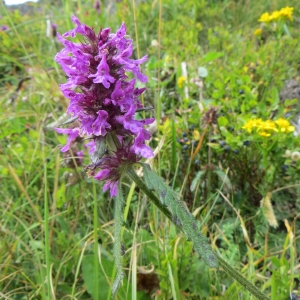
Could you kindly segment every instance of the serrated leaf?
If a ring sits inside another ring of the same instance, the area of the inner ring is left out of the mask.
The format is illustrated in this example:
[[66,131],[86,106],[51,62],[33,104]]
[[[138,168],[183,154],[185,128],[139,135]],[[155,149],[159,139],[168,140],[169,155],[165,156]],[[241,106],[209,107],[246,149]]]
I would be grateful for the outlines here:
[[200,257],[201,256],[205,263],[211,267],[218,268],[218,262],[216,257],[210,246],[207,241],[206,237],[199,231],[194,217],[188,210],[183,202],[179,200],[178,196],[174,190],[170,187],[154,172],[150,168],[148,164],[143,164],[144,176],[145,182],[149,189],[153,189],[158,194],[161,201],[163,203],[169,208],[173,215],[173,220],[176,225],[181,228],[185,235],[187,239],[192,241],[194,249]]

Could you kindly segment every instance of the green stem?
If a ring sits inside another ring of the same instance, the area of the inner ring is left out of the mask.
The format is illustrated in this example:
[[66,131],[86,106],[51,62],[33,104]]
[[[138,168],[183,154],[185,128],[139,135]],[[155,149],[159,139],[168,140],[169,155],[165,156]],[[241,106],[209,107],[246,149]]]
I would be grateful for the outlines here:
[[47,179],[47,163],[45,163],[44,168],[44,182],[45,186],[44,189],[44,213],[45,239],[45,253],[46,261],[47,277],[46,275],[47,281],[47,293],[50,298],[51,293],[51,289],[50,278],[51,274],[50,269],[50,253],[49,234],[49,211],[48,194]]
[[121,185],[121,181],[120,179],[118,186],[118,193],[117,197],[114,198],[114,212],[115,210],[114,217],[114,251],[113,249],[114,256],[116,275],[112,288],[112,294],[114,298],[120,286],[123,279],[124,275],[122,267],[122,239],[121,241],[122,235],[122,228],[124,224],[123,214],[124,202],[122,190]]
[[94,262],[94,298],[97,299],[98,299],[98,263],[99,265],[98,258],[98,213],[97,198],[96,185],[94,182],[93,186],[93,190],[94,206],[94,213],[93,211],[94,217]]
[[[223,260],[220,256],[215,253],[215,255],[220,265],[226,273],[232,277],[237,281],[254,296],[261,300],[269,300],[269,298],[250,282],[239,272],[233,268]],[[182,226],[175,224],[171,213],[166,206],[164,206],[151,190],[149,190],[145,184],[138,176],[134,170],[130,167],[126,170],[128,175],[136,184],[148,197],[158,208],[167,218],[171,221],[182,231]]]
[[271,84],[271,83],[273,76],[274,71],[277,58],[279,49],[280,37],[276,37],[276,41],[275,52],[273,61],[269,76],[267,85],[264,91],[264,92],[263,96],[262,101],[264,101],[267,94],[267,92]]

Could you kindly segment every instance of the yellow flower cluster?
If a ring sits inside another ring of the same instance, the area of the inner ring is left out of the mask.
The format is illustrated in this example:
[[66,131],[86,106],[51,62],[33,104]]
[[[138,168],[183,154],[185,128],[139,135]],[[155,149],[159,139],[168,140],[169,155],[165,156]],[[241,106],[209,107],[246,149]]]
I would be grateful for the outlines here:
[[288,6],[284,8],[283,8],[280,10],[275,11],[270,14],[267,12],[261,15],[260,19],[258,20],[259,22],[268,23],[273,21],[284,20],[288,20],[292,21],[293,19],[292,15],[293,13],[294,8],[292,7],[288,7]]
[[252,133],[252,131],[257,131],[260,136],[265,137],[269,137],[274,132],[280,132],[287,133],[295,131],[295,127],[290,124],[288,120],[281,118],[275,121],[269,120],[263,121],[263,120],[259,118],[260,119],[254,119],[247,121],[243,127],[242,128],[246,130],[250,133]]
[[183,83],[186,81],[186,77],[182,76],[180,76],[177,81],[178,87],[181,88],[183,87]]
[[274,122],[278,125],[279,131],[288,133],[289,132],[293,132],[295,129],[295,127],[290,124],[288,120],[281,118],[280,118]]

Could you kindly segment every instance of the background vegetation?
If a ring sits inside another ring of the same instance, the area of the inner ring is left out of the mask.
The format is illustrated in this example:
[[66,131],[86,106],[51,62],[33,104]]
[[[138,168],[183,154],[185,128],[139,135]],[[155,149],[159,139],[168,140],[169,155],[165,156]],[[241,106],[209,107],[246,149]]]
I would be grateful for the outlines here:
[[[213,249],[273,299],[299,299],[299,208],[300,138],[277,124],[279,132],[266,128],[270,136],[263,136],[254,130],[248,132],[244,127],[247,121],[257,118],[275,121],[282,117],[292,123],[298,120],[300,95],[298,89],[300,53],[299,48],[299,1],[204,0],[102,1],[100,15],[93,6],[94,1],[65,0],[30,4],[26,13],[6,8],[2,3],[0,24],[9,27],[0,30],[0,101],[1,105],[0,126],[0,179],[1,183],[0,222],[0,299],[109,299],[111,295],[110,287],[115,273],[112,256],[113,202],[107,194],[102,192],[102,184],[86,178],[82,167],[90,161],[87,154],[81,162],[77,152],[85,151],[79,142],[74,144],[70,153],[62,154],[59,147],[67,141],[54,131],[68,104],[59,89],[58,84],[65,82],[65,76],[53,57],[61,48],[51,24],[56,24],[58,32],[63,33],[73,28],[70,18],[73,13],[83,22],[95,28],[110,27],[115,31],[124,20],[129,34],[136,41],[135,57],[150,55],[143,71],[150,77],[143,101],[155,108],[150,113],[158,120],[150,146],[160,151],[150,163],[182,197],[201,225],[202,232],[208,236]],[[123,187],[128,196],[126,200],[124,238],[124,261],[127,276],[116,298],[123,299],[253,299],[244,289],[219,270],[209,269],[193,252],[191,243],[185,240],[172,224],[154,208],[129,180]],[[293,22],[265,26],[257,21],[261,14],[283,8],[287,5],[294,7]],[[293,87],[284,89],[285,81],[295,79]],[[99,282],[98,289],[94,285],[95,275]],[[187,63],[187,75],[182,65],[183,61]]]

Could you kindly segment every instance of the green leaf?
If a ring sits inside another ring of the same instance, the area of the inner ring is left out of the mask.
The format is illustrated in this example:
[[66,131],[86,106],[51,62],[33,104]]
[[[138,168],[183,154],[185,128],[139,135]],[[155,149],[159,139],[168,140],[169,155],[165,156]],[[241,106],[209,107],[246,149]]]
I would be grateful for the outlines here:
[[228,119],[224,116],[222,116],[218,118],[218,122],[219,126],[225,126],[229,123]]
[[282,264],[278,258],[274,256],[272,257],[271,258],[272,265],[273,265],[279,269],[282,265]]
[[57,208],[61,208],[65,203],[66,201],[65,186],[65,185],[64,182],[56,192],[57,206]]
[[214,149],[220,149],[220,147],[221,149],[220,144],[216,143],[207,143],[208,146]]
[[227,175],[227,174],[222,171],[223,170],[218,169],[214,171],[222,182],[224,182],[225,185],[227,189],[232,190],[232,186],[228,176]]
[[154,172],[150,168],[147,164],[143,164],[144,177],[146,184],[149,188],[154,190],[159,196],[161,202],[169,208],[172,213],[173,217],[173,221],[176,225],[180,227],[185,234],[188,240],[192,240],[194,249],[197,253],[204,261],[208,266],[216,268],[218,267],[218,262],[216,257],[210,246],[207,241],[206,237],[201,233],[197,226],[196,221],[194,217],[187,209],[184,203],[178,199],[178,196],[174,190],[170,187]]
[[223,56],[224,54],[220,52],[208,52],[204,57],[204,63],[207,63],[215,60]]
[[94,256],[92,255],[88,255],[83,258],[82,263],[82,269],[84,282],[88,292],[90,294],[93,296],[93,299],[98,300],[107,299],[108,296],[110,291],[110,287],[109,282],[108,283],[106,277],[107,275],[109,280],[113,271],[114,266],[113,262],[109,261],[102,257],[101,260],[101,264],[103,268],[104,269],[100,268],[98,271],[98,287],[99,285],[98,294],[98,299],[94,299]]
[[206,171],[203,170],[198,172],[197,173],[191,184],[190,190],[192,191],[190,192],[194,192],[198,183],[205,173]]

